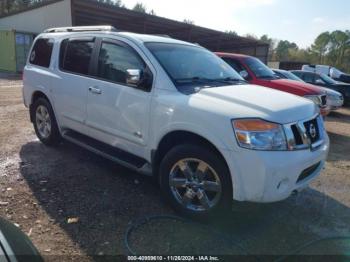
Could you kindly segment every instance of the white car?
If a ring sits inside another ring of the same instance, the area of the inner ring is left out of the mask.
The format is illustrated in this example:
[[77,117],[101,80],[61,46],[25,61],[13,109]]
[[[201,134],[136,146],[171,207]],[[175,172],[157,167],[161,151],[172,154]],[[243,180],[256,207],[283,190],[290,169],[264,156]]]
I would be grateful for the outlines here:
[[302,71],[305,71],[314,73],[323,74],[328,76],[336,80],[341,82],[350,83],[350,74],[347,74],[334,67],[326,65],[303,65],[302,67]]
[[[332,89],[324,87],[319,86],[319,88],[321,88],[325,90],[327,97],[327,106],[329,106],[330,110],[337,110],[343,106],[344,102],[344,98],[342,94]],[[278,69],[273,69],[273,72],[279,77],[283,79],[288,79],[301,82],[305,82],[304,81],[296,75],[289,71]]]
[[155,176],[158,180],[165,197],[174,208],[184,214],[197,218],[218,214],[219,210],[227,211],[234,199],[239,201],[272,202],[287,199],[293,192],[302,190],[319,175],[324,166],[329,147],[329,141],[319,109],[309,100],[283,92],[259,86],[249,85],[227,64],[213,53],[199,46],[165,37],[130,33],[116,32],[107,27],[75,27],[49,29],[37,37],[24,70],[24,101],[29,111],[38,138],[47,146],[56,145],[63,138],[139,172]]

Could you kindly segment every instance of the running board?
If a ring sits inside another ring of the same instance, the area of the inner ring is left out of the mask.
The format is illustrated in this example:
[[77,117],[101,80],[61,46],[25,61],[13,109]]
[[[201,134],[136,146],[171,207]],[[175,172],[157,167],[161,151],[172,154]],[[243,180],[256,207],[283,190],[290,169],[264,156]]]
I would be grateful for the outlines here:
[[87,150],[92,152],[103,157],[121,165],[145,175],[151,176],[152,172],[151,165],[144,159],[129,153],[117,148],[96,140],[92,138],[77,132],[70,130],[63,132],[62,137],[68,141],[86,149]]

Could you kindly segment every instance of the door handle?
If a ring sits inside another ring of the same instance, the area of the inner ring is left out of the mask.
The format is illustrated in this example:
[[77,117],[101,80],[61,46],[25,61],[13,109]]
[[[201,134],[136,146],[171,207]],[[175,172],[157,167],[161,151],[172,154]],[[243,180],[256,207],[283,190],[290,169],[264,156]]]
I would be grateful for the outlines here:
[[92,93],[97,94],[102,94],[102,90],[96,87],[89,87],[89,91]]

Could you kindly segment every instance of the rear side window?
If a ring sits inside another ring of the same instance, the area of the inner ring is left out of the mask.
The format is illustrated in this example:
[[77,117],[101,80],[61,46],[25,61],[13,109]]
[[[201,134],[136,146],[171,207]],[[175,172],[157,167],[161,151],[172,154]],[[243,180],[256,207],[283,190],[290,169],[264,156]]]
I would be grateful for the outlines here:
[[70,41],[66,40],[61,43],[60,58],[60,69],[70,72],[84,75],[88,75],[89,71],[90,63],[94,46],[94,41],[78,40],[74,40]]
[[41,38],[36,41],[33,47],[32,51],[30,55],[29,61],[31,64],[39,66],[49,68],[50,64],[52,53],[54,43],[53,39],[51,39]]

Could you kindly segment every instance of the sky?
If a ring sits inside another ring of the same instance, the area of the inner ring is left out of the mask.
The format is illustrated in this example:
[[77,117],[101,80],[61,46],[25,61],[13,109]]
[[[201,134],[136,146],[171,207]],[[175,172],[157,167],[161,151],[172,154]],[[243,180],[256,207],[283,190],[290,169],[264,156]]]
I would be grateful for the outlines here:
[[264,34],[268,34],[271,38],[282,40],[288,40],[296,43],[303,48],[310,46],[318,35],[324,31],[341,30],[350,30],[350,0],[210,0],[175,0],[122,0],[126,7],[131,8],[138,2],[144,3],[149,11],[153,9],[159,17],[160,16],[181,21],[188,19],[193,21],[197,25],[224,31],[229,30],[235,31],[240,35],[253,34],[259,37]]

